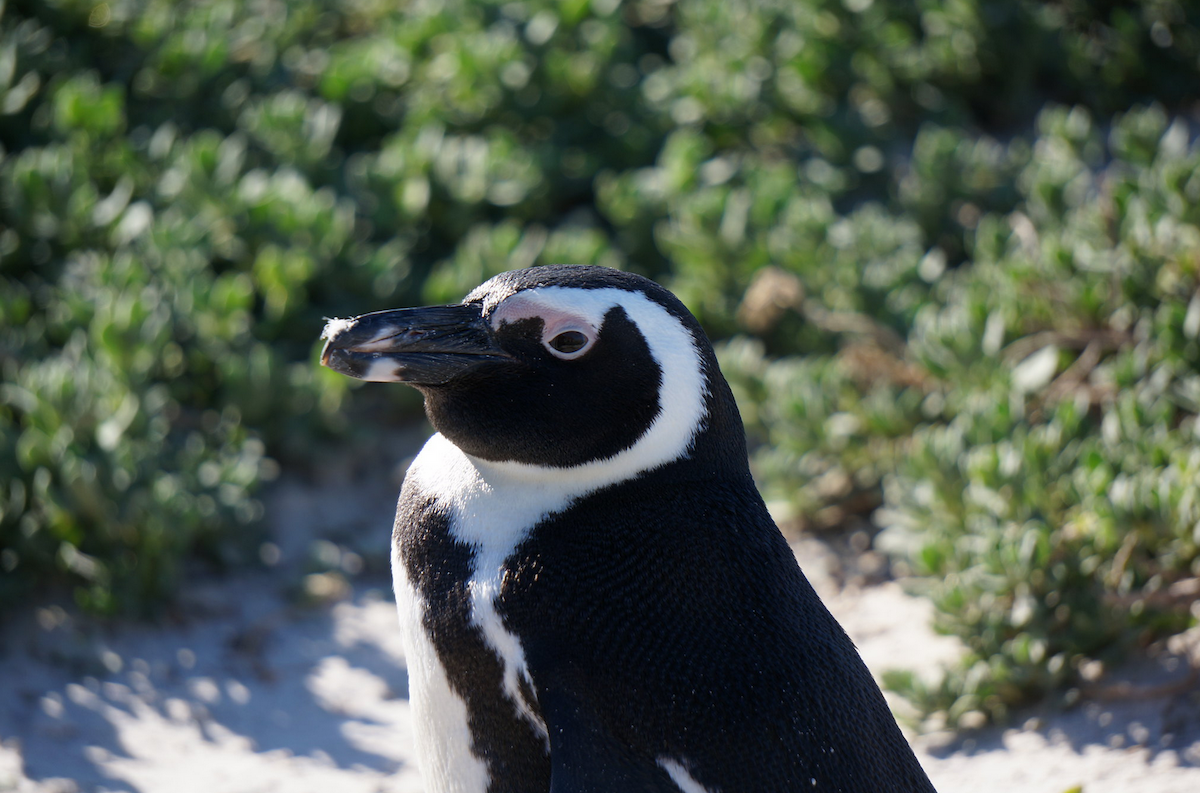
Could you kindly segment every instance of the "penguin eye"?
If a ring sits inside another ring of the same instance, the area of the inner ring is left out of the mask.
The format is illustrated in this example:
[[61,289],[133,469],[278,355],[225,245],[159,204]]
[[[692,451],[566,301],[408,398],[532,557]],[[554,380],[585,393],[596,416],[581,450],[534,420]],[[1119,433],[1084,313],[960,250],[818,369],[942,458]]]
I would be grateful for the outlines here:
[[568,330],[560,333],[550,339],[547,343],[553,353],[558,357],[564,358],[575,357],[573,354],[578,352],[588,345],[589,339],[583,332],[576,330]]

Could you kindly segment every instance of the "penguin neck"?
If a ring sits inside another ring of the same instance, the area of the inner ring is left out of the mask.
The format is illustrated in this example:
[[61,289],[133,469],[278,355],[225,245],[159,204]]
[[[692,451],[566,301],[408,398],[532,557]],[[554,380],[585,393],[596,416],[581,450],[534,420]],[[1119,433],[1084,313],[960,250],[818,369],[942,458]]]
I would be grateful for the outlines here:
[[529,492],[561,506],[590,493],[669,466],[680,479],[749,479],[749,472],[743,426],[730,390],[723,378],[718,378],[700,393],[697,404],[688,408],[686,416],[681,420],[678,405],[662,414],[633,445],[612,456],[570,466],[545,465],[513,460],[498,460],[481,457],[459,447],[444,433],[435,434],[427,449],[439,459],[459,470],[470,468],[473,487],[484,491]]

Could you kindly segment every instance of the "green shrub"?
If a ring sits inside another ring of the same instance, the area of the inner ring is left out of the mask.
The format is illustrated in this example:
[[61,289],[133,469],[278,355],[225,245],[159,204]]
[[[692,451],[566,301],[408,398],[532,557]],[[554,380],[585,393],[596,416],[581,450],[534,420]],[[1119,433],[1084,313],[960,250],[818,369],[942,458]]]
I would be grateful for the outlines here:
[[[845,505],[865,502],[884,531],[880,542],[903,561],[938,606],[938,627],[963,638],[970,654],[936,689],[921,688],[911,677],[897,676],[892,681],[929,711],[945,711],[954,720],[970,710],[1001,718],[1008,708],[1074,679],[1083,665],[1183,629],[1195,622],[1186,596],[1200,572],[1200,423],[1200,213],[1200,147],[1187,127],[1151,107],[1120,116],[1104,136],[1081,110],[1050,109],[1041,114],[1027,163],[1015,181],[1020,195],[1012,214],[981,216],[967,267],[940,272],[903,328],[904,343],[890,349],[869,338],[870,326],[847,326],[839,352],[770,364],[744,345],[727,347],[723,354],[736,386],[755,407],[746,418],[763,443],[754,460],[771,497],[787,493],[800,515],[844,519]],[[853,283],[849,266],[844,280],[857,296],[869,293],[865,283]],[[869,261],[871,238],[861,234],[860,261]]]
[[[915,573],[927,577],[943,628],[964,637],[971,652],[963,670],[930,702],[955,714],[977,708],[998,716],[1011,704],[1071,678],[1083,662],[1184,629],[1195,621],[1185,599],[1170,595],[1200,575],[1200,425],[1195,421],[1200,403],[1200,212],[1200,149],[1185,126],[1150,108],[1119,117],[1105,137],[1079,111],[1043,113],[1032,159],[1018,180],[1026,199],[1004,229],[1000,218],[990,219],[990,239],[977,244],[971,269],[954,274],[909,337],[913,356],[951,382],[940,419],[917,432],[886,488],[889,530],[904,536]],[[1090,154],[1108,163],[1097,172],[1086,161]]]
[[[428,291],[456,300],[486,272],[561,258],[621,263],[590,214],[563,217],[563,207],[585,206],[598,164],[620,164],[656,142],[632,108],[623,116],[627,135],[591,147],[594,113],[625,106],[634,86],[594,79],[642,50],[638,30],[583,6],[511,6],[504,12],[474,3],[430,5],[405,12],[380,4],[273,3],[67,2],[0,4],[0,145],[0,292],[4,294],[0,423],[5,481],[0,523],[5,604],[33,585],[57,579],[72,584],[81,605],[104,612],[151,608],[176,586],[181,559],[198,553],[219,559],[246,557],[237,540],[262,510],[253,500],[254,486],[275,468],[263,453],[297,456],[344,423],[339,410],[349,384],[313,364],[322,318],[417,301]],[[395,408],[411,415],[413,399],[396,398]]]

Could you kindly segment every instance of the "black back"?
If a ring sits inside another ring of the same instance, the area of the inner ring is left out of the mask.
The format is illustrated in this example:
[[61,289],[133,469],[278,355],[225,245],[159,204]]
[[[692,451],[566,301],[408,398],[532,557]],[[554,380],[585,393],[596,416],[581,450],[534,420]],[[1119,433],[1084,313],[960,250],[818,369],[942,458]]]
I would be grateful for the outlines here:
[[697,462],[684,461],[591,495],[539,526],[506,565],[513,573],[501,594],[501,613],[510,629],[521,638],[547,723],[566,721],[596,725],[618,745],[637,747],[636,768],[654,768],[659,757],[687,759],[693,778],[712,791],[810,790],[864,791],[927,791],[931,788],[852,643],[815,595],[749,480],[711,481]]

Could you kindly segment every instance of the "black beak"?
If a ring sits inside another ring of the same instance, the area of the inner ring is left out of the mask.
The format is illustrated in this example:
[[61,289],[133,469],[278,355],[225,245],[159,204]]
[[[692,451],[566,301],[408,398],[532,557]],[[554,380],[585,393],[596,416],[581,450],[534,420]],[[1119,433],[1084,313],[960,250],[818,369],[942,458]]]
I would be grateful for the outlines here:
[[410,308],[376,312],[349,319],[329,319],[321,336],[327,340],[321,356],[322,364],[337,372],[366,381],[393,382],[433,386],[444,384],[453,378],[486,363],[511,359],[496,343],[477,303],[457,305]]

